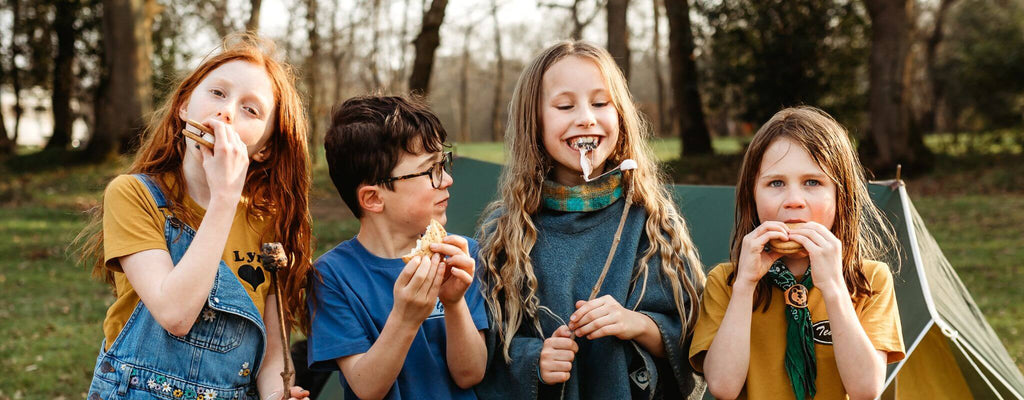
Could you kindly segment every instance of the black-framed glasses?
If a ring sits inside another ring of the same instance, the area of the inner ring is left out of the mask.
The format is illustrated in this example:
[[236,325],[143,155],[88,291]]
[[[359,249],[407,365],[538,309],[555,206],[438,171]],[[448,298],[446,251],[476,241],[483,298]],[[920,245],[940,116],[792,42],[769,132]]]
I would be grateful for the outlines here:
[[437,189],[441,187],[445,171],[446,173],[451,174],[453,166],[453,157],[451,152],[444,152],[443,155],[442,160],[435,163],[427,170],[422,172],[395,177],[386,178],[378,181],[377,184],[385,184],[400,180],[404,180],[426,175],[430,176],[431,183],[433,188]]

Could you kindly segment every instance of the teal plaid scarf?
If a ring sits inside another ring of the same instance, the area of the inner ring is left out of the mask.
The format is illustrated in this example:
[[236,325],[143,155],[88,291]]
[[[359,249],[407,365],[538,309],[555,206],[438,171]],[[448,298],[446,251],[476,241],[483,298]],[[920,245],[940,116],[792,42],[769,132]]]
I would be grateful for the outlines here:
[[[786,304],[787,327],[785,357],[785,368],[793,387],[796,400],[803,400],[808,396],[812,398],[815,396],[816,363],[810,314],[806,307],[809,292],[813,286],[810,267],[806,271],[802,282],[796,282],[794,275],[790,272],[781,259],[772,264],[766,275],[773,284],[783,290]],[[802,291],[799,287],[789,289],[800,284],[807,289]]]
[[622,197],[622,171],[617,171],[590,182],[586,182],[577,186],[565,186],[550,180],[544,180],[542,188],[542,206],[552,210],[572,212],[587,212],[602,209],[615,202]]

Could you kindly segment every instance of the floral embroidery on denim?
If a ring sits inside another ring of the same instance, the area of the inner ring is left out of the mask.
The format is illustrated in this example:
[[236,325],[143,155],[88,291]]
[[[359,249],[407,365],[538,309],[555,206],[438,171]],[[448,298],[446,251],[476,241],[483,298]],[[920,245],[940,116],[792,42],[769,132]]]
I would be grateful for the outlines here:
[[216,318],[216,314],[214,310],[210,308],[206,307],[204,307],[204,309],[201,314],[204,321],[210,322],[214,320]]
[[194,399],[198,398],[197,393],[191,389],[186,389],[184,396],[189,399]]
[[156,383],[154,379],[150,379],[148,380],[147,381],[147,386],[151,389],[158,389],[160,386],[160,384]]
[[183,397],[181,396],[185,393],[180,389],[174,389],[172,395],[177,398]]
[[247,362],[243,363],[239,372],[238,373],[239,376],[244,376],[242,377],[249,376],[251,373],[251,369],[249,368],[249,364],[250,363]]
[[212,400],[217,398],[217,392],[213,389],[207,389],[203,394],[205,399],[208,400]]
[[168,382],[164,382],[163,384],[162,382],[162,391],[166,393],[170,393],[172,389],[172,388]]

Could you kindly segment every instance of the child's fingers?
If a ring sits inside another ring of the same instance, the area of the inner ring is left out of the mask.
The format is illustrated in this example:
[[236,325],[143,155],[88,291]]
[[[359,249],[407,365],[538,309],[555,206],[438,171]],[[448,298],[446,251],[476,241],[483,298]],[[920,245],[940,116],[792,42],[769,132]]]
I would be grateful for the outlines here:
[[583,314],[577,316],[576,320],[570,321],[570,328],[576,330],[575,334],[577,337],[584,336],[579,332],[579,328],[592,322],[598,319],[608,315],[612,312],[611,307],[607,307],[603,305],[591,309]]
[[571,337],[571,332],[569,328],[565,325],[562,325],[554,331],[551,337],[554,338],[556,337],[567,338]]
[[545,340],[545,345],[551,349],[565,351],[575,353],[578,351],[578,346],[574,340],[567,337],[552,337]]
[[453,268],[449,270],[450,274],[460,281],[464,283],[468,286],[472,284],[473,280],[473,276],[469,274],[469,273],[462,269],[457,268]]
[[420,256],[419,261],[416,266],[415,272],[410,280],[409,285],[417,294],[422,291],[426,281],[428,280],[428,275],[430,264],[430,259],[426,257]]
[[467,254],[464,250],[455,245],[446,243],[432,243],[429,247],[431,251],[436,253],[440,253],[446,256],[452,257],[453,256]]
[[804,245],[805,249],[811,250],[812,249],[818,249],[830,247],[830,243],[820,234],[811,230],[803,230],[799,232],[793,232],[790,236],[793,240]]
[[444,243],[456,246],[458,248],[463,252],[467,254],[469,253],[468,243],[467,239],[459,235],[448,235],[443,239]]
[[457,269],[463,270],[468,273],[472,275],[475,270],[475,261],[467,255],[461,254],[450,257],[445,260],[446,264]]
[[622,329],[621,324],[617,324],[613,323],[601,327],[587,334],[586,335],[586,339],[591,340],[609,336],[617,336],[621,333]]
[[410,281],[416,271],[420,261],[421,256],[414,256],[405,266],[396,280],[396,283],[403,287],[409,284]]
[[424,278],[419,287],[418,293],[422,295],[428,295],[433,287],[437,285],[437,279],[438,281],[437,273],[439,269],[438,266],[440,262],[440,255],[435,254],[429,258],[425,258],[425,263],[420,265],[425,271]]
[[584,337],[608,325],[614,324],[616,319],[609,313],[593,319],[588,322],[579,324],[579,327],[575,329],[574,334],[578,337]]
[[763,251],[764,247],[769,241],[773,240],[780,240],[785,241],[789,240],[789,234],[783,232],[775,231],[768,231],[754,238],[751,248],[752,251],[759,252]]
[[310,394],[310,392],[301,388],[300,386],[292,386],[290,389],[290,398],[298,400],[307,399]]
[[575,322],[594,309],[602,306],[607,303],[610,298],[611,297],[606,295],[585,303],[582,305],[577,304],[577,309],[570,317],[570,323]]

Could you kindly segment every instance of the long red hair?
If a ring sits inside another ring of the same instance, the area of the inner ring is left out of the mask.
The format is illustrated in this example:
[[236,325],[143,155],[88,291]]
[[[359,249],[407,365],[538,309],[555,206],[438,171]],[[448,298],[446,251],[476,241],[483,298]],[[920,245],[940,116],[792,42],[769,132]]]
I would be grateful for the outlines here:
[[[180,134],[185,125],[177,113],[186,103],[197,86],[209,73],[227,62],[240,60],[264,67],[274,90],[274,117],[266,146],[269,155],[265,161],[250,163],[241,199],[249,215],[272,220],[263,234],[262,241],[279,241],[289,253],[290,266],[277,274],[284,287],[279,304],[285,307],[288,326],[298,326],[304,333],[309,331],[309,318],[304,297],[308,274],[311,270],[312,245],[311,222],[308,205],[308,194],[311,182],[311,172],[307,144],[307,120],[290,66],[274,59],[274,46],[271,41],[249,34],[238,34],[225,37],[221,52],[207,58],[194,70],[186,76],[150,120],[133,162],[125,174],[145,173],[156,177],[168,175],[177,183],[184,182],[182,164],[186,145]],[[82,244],[80,251],[81,258],[93,266],[93,275],[113,284],[113,272],[106,268],[103,261],[102,205],[93,211],[92,221],[78,237]],[[172,212],[186,221],[197,221],[199,217],[183,206],[185,193],[179,183],[170,188],[158,179],[171,204]]]

